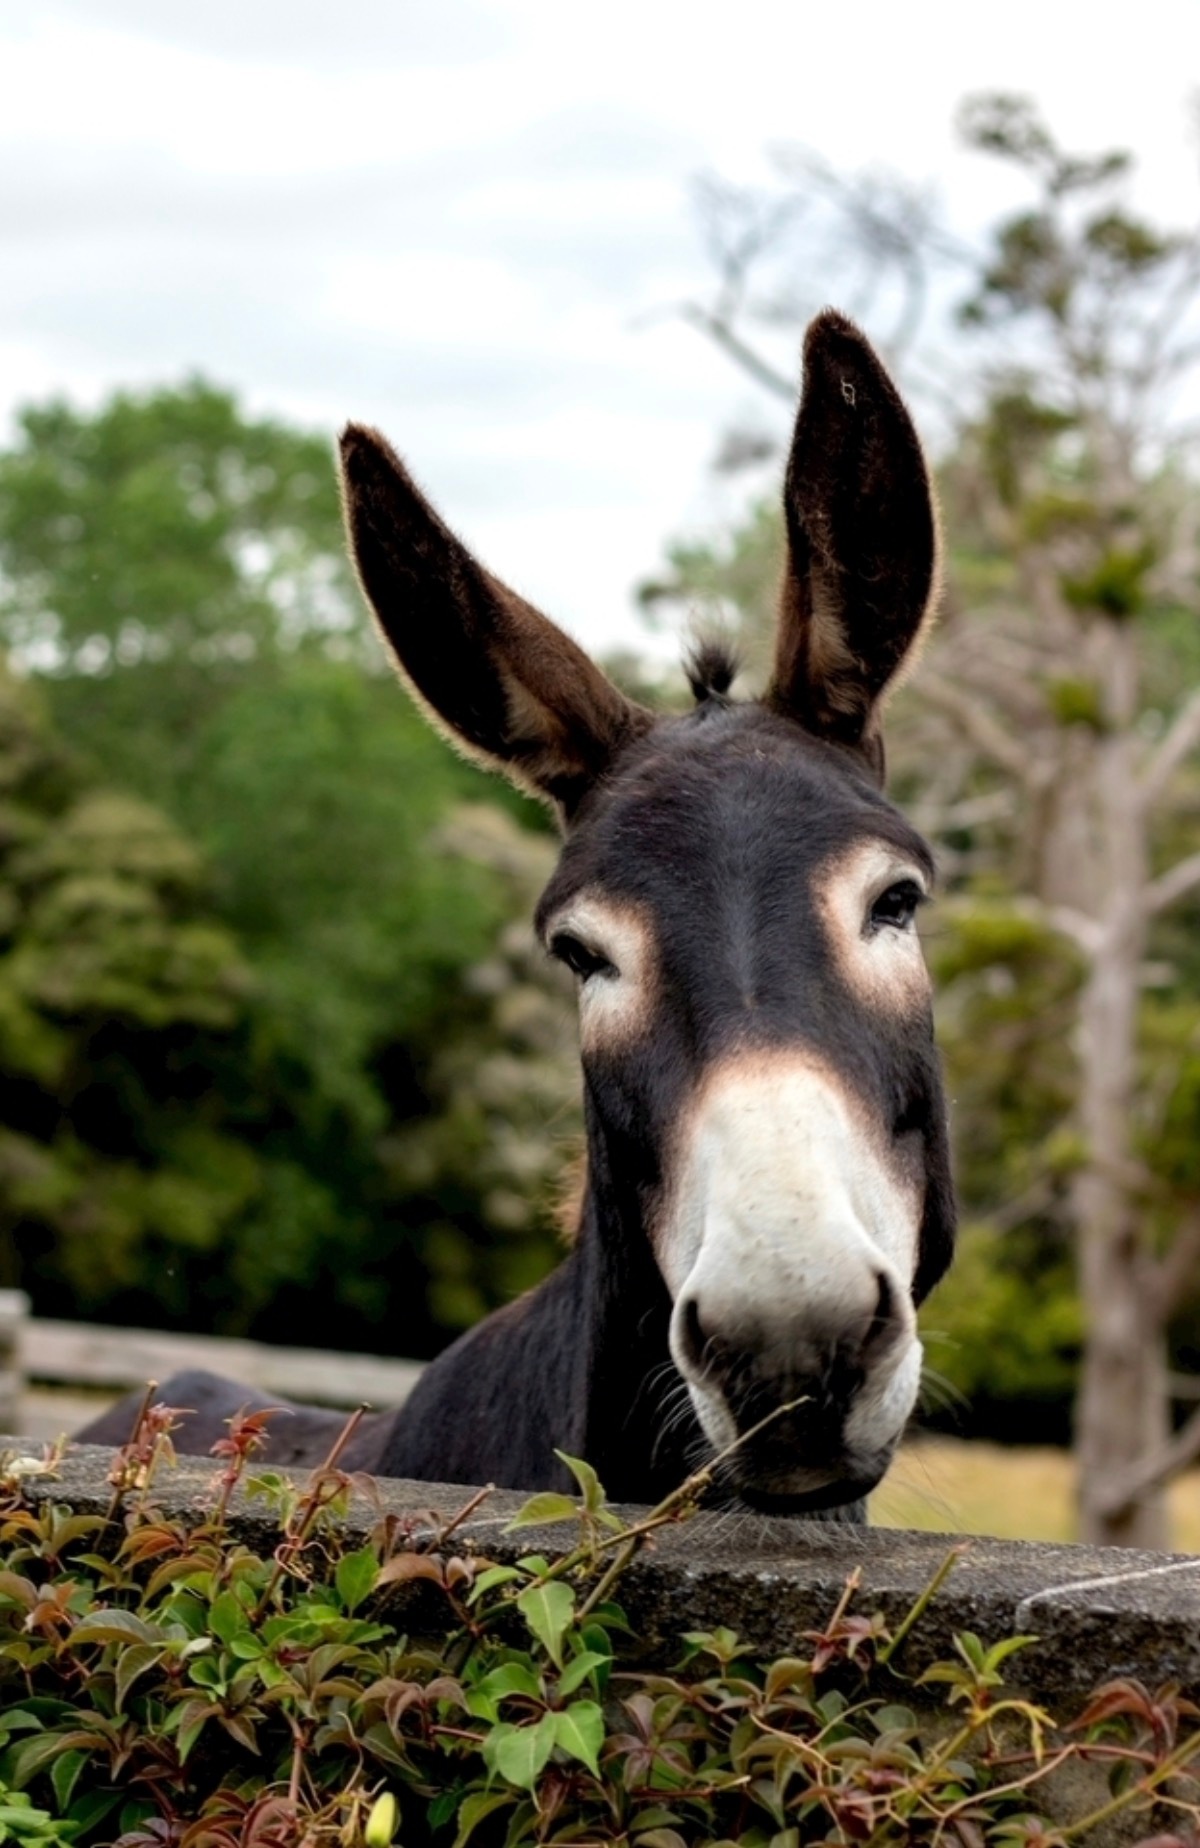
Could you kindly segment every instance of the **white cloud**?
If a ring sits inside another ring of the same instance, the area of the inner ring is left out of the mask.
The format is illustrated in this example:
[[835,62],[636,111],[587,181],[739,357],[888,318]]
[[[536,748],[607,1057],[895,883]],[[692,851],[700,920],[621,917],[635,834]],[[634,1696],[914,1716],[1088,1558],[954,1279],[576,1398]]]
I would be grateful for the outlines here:
[[705,284],[704,258],[687,207],[689,177],[707,167],[745,181],[763,173],[771,144],[805,142],[838,167],[891,166],[936,183],[958,223],[979,224],[1013,196],[1011,181],[953,145],[953,107],[968,89],[1006,87],[1034,92],[1064,138],[1086,148],[1129,143],[1144,162],[1143,199],[1165,219],[1194,217],[1194,157],[1185,130],[1193,0],[1142,0],[1137,17],[1013,0],[996,16],[942,0],[865,0],[837,9],[755,0],[709,13],[678,0],[611,0],[602,11],[538,0],[218,0],[44,0],[36,11],[0,0],[0,420],[17,401],[61,387],[92,402],[105,387],[201,371],[239,387],[250,401],[332,429],[347,415],[366,416],[391,432],[452,519],[502,569],[595,642],[636,635],[628,587],[656,566],[664,537],[726,504],[705,473],[719,425],[748,402],[748,389],[696,335],[658,312]]

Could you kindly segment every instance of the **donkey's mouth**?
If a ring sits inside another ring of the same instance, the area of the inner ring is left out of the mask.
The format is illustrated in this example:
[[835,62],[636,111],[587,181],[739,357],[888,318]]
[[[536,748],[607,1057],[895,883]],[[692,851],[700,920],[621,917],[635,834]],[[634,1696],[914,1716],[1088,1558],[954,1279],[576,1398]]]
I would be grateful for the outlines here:
[[758,1513],[777,1516],[802,1516],[836,1508],[860,1501],[876,1486],[883,1470],[856,1476],[841,1476],[820,1486],[800,1491],[774,1491],[742,1483],[737,1486],[737,1500]]
[[827,1451],[818,1459],[812,1456],[806,1465],[798,1465],[794,1457],[788,1460],[791,1467],[779,1467],[780,1459],[744,1458],[741,1469],[733,1458],[723,1472],[723,1487],[730,1500],[763,1514],[800,1516],[817,1514],[863,1500],[880,1482],[891,1462],[895,1446],[887,1445],[869,1450],[838,1446]]

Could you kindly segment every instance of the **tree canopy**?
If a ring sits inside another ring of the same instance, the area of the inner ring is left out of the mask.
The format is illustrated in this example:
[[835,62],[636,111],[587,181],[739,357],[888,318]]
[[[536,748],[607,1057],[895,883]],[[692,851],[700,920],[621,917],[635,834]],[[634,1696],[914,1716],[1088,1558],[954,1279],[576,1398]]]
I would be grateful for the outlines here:
[[[13,1268],[42,1309],[423,1353],[553,1258],[548,1160],[503,1137],[484,1099],[497,1002],[476,972],[490,965],[514,899],[513,879],[490,850],[466,856],[446,843],[457,808],[485,794],[518,862],[526,853],[517,805],[448,752],[394,684],[349,578],[329,447],[323,439],[245,415],[230,394],[195,380],[145,394],[119,393],[92,414],[58,403],[28,408],[0,465],[0,634],[21,677],[3,680],[0,780],[11,793],[0,951],[0,1058],[20,1097],[0,1171],[0,1207],[14,1229]],[[493,1231],[512,1260],[475,1263]],[[519,1035],[511,1057],[519,1071],[533,1055]],[[539,822],[527,848],[538,864]]]

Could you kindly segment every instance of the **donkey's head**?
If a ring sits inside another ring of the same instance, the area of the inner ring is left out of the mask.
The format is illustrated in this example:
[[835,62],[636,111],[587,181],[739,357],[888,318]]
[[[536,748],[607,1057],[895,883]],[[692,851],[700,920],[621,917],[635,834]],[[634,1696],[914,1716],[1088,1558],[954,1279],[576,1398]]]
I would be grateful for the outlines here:
[[706,1437],[719,1449],[769,1419],[731,1462],[734,1487],[757,1505],[798,1509],[859,1497],[885,1470],[914,1403],[921,1365],[914,1309],[950,1261],[954,1207],[928,982],[913,919],[933,875],[929,849],[882,793],[881,702],[915,648],[935,587],[938,542],[925,463],[906,409],[866,340],[846,319],[827,311],[811,327],[785,494],[788,551],[773,678],[761,702],[731,702],[728,669],[710,653],[695,669],[696,708],[685,717],[656,717],[621,694],[571,640],[481,567],[440,521],[380,436],[352,425],[342,438],[346,501],[357,567],[391,649],[420,701],[458,744],[554,804],[566,833],[561,859],[537,910],[543,941],[578,977],[591,1184],[608,1237],[647,1239],[670,1300],[669,1349]]

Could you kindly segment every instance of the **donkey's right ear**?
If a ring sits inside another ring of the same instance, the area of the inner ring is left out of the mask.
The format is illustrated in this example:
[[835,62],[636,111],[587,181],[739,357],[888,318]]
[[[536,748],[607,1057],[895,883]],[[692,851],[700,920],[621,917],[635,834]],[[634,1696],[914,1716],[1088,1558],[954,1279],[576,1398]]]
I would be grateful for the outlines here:
[[653,715],[626,698],[567,635],[482,567],[443,523],[384,438],[367,427],[350,424],[340,443],[345,514],[351,549],[364,590],[395,662],[430,717],[468,754],[505,773],[520,786],[553,802],[568,818],[590,786],[603,774],[620,746],[649,728]]
[[820,736],[854,747],[882,774],[879,714],[888,690],[910,663],[936,600],[939,538],[930,481],[917,435],[903,401],[865,336],[844,316],[828,309],[813,321],[805,341],[804,383],[787,470],[784,501],[788,544],[774,674],[767,700]]

